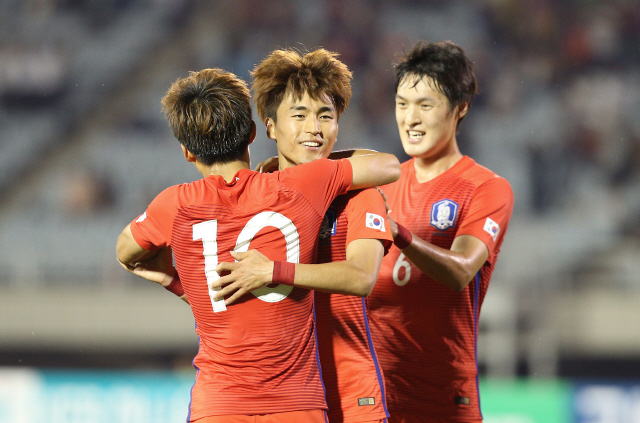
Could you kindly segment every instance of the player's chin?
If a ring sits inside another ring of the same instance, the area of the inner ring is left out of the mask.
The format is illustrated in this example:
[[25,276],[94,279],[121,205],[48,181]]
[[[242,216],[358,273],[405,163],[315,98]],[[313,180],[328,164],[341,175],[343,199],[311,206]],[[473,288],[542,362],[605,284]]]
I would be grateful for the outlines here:
[[313,151],[314,150],[311,151],[307,150],[304,155],[304,156],[300,162],[307,163],[317,160],[318,159],[329,157],[330,151],[325,152],[323,149],[319,148],[317,150]]
[[406,154],[412,157],[417,158],[427,158],[434,154],[436,150],[432,147],[435,147],[426,142],[416,143],[403,142],[403,147]]
[[403,143],[403,147],[406,154],[412,157],[419,157],[425,153],[425,149],[413,144]]

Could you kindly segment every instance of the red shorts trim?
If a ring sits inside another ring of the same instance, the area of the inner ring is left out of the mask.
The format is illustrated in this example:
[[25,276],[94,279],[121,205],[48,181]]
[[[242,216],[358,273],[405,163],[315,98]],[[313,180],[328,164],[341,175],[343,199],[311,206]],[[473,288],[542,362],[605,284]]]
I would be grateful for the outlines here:
[[[415,415],[404,413],[394,412],[390,412],[390,416],[388,419],[388,423],[451,423],[451,419],[425,416],[420,417]],[[478,423],[482,423],[482,419],[476,422]],[[477,423],[474,421],[470,421],[467,423]]]
[[327,423],[326,414],[325,410],[304,410],[300,411],[286,412],[261,415],[234,415],[212,416],[205,417],[201,419],[190,421],[193,423],[298,423],[302,422],[309,423]]

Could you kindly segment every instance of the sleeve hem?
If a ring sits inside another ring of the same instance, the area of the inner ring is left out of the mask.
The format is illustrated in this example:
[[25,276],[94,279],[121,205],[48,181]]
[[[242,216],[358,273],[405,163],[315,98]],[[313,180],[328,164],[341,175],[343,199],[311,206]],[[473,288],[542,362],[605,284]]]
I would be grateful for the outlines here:
[[496,242],[492,240],[490,234],[483,234],[479,235],[478,233],[470,232],[466,232],[460,232],[456,234],[456,238],[457,237],[464,235],[472,236],[478,239],[484,243],[488,250],[489,256],[488,254],[487,260],[490,260],[494,254]]
[[140,247],[146,250],[151,251],[159,249],[144,238],[134,221],[130,225],[130,229],[133,237]]

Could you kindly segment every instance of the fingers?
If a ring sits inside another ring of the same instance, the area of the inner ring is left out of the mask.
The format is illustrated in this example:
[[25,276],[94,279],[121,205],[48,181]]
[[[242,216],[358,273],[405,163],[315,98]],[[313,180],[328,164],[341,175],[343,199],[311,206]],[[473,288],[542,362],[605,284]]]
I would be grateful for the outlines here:
[[219,287],[213,286],[213,282],[210,287],[215,290],[219,288],[219,289],[216,293],[213,298],[214,300],[218,300],[230,295],[235,291],[243,289],[238,285],[240,284],[233,283],[228,285],[224,287]]
[[231,274],[221,277],[214,281],[209,284],[210,289],[218,289],[225,285],[230,284],[237,281],[236,280],[236,276],[232,274]]
[[250,291],[249,289],[243,286],[239,283],[232,283],[217,291],[213,298],[214,301],[225,298],[225,304],[228,305],[234,302],[239,298]]
[[[143,274],[147,272],[149,270],[143,266],[136,266],[132,268],[131,272],[137,275]],[[151,272],[153,272],[152,270]]]
[[237,262],[222,262],[217,265],[216,270],[219,274],[222,271],[232,271],[238,268],[238,265],[235,263],[245,259],[254,254],[255,254],[255,250],[251,250],[244,252],[239,252],[231,250],[230,254]]
[[376,188],[383,198],[384,202],[385,202],[385,206],[387,214],[391,212],[390,208],[389,207],[386,195],[379,187],[376,187]]
[[[260,261],[268,261],[268,258],[264,254],[257,250],[248,250],[244,252],[240,252],[232,251],[230,252],[233,258],[238,262],[245,260],[250,259],[251,263],[254,264],[256,263],[256,259]],[[239,267],[243,266],[237,266],[236,269]]]
[[255,170],[260,172],[263,173],[267,164],[269,160],[270,159],[263,161],[259,163],[258,164],[255,169]]
[[259,163],[258,164],[255,168],[255,170],[260,172],[263,173],[267,173],[272,172],[278,170],[278,158],[279,157],[275,156],[270,158]]
[[238,268],[238,264],[235,262],[221,262],[216,266],[215,271],[219,274],[226,271],[232,272]]
[[235,292],[235,293],[225,300],[225,305],[229,305],[236,301],[239,298],[246,293],[246,291],[242,289],[240,289]]
[[118,261],[122,267],[128,271],[133,272],[134,268],[134,267],[128,264],[123,263],[119,261]]

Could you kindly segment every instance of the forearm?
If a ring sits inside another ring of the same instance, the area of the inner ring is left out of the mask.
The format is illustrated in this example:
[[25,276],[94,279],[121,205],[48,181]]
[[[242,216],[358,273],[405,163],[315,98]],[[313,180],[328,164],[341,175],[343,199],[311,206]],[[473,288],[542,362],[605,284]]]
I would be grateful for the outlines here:
[[351,149],[349,150],[344,150],[334,151],[330,154],[328,158],[333,160],[337,160],[357,156],[372,154],[377,154],[378,152],[374,150],[364,149]]
[[363,154],[357,155],[353,155],[347,159],[351,162],[353,173],[353,178],[350,190],[359,189],[389,184],[397,180],[400,176],[400,164],[396,156],[392,154],[369,151],[363,151]]
[[470,273],[470,261],[465,256],[460,253],[438,247],[423,240],[414,235],[411,244],[406,248],[401,251],[421,272],[451,289],[455,291],[461,291],[466,287],[473,277],[475,273]]
[[465,288],[486,261],[489,254],[488,247],[479,239],[470,235],[462,235],[455,238],[449,250],[434,245],[414,235],[405,227],[396,223],[393,219],[389,218],[391,232],[394,238],[394,243],[411,262],[424,274],[453,290],[459,292]]
[[351,241],[346,248],[346,260],[321,264],[295,264],[295,272],[294,285],[300,287],[332,293],[361,296],[368,296],[373,289],[377,278],[384,254],[384,246],[380,240],[363,238]]
[[213,296],[214,301],[225,297],[225,304],[230,305],[244,294],[266,286],[271,283],[283,284],[334,293],[362,296],[369,295],[375,283],[381,265],[384,249],[382,242],[376,239],[357,239],[350,242],[346,249],[346,260],[338,262],[321,264],[299,264],[271,261],[263,254],[255,249],[244,252],[230,252],[236,262],[221,262],[216,267],[216,271],[220,274],[229,273],[208,284],[211,289],[219,291]]
[[295,264],[295,273],[294,286],[302,288],[311,289],[329,293],[352,295],[364,297],[369,295],[374,286],[377,274],[373,275],[359,268],[348,261],[319,264]]

